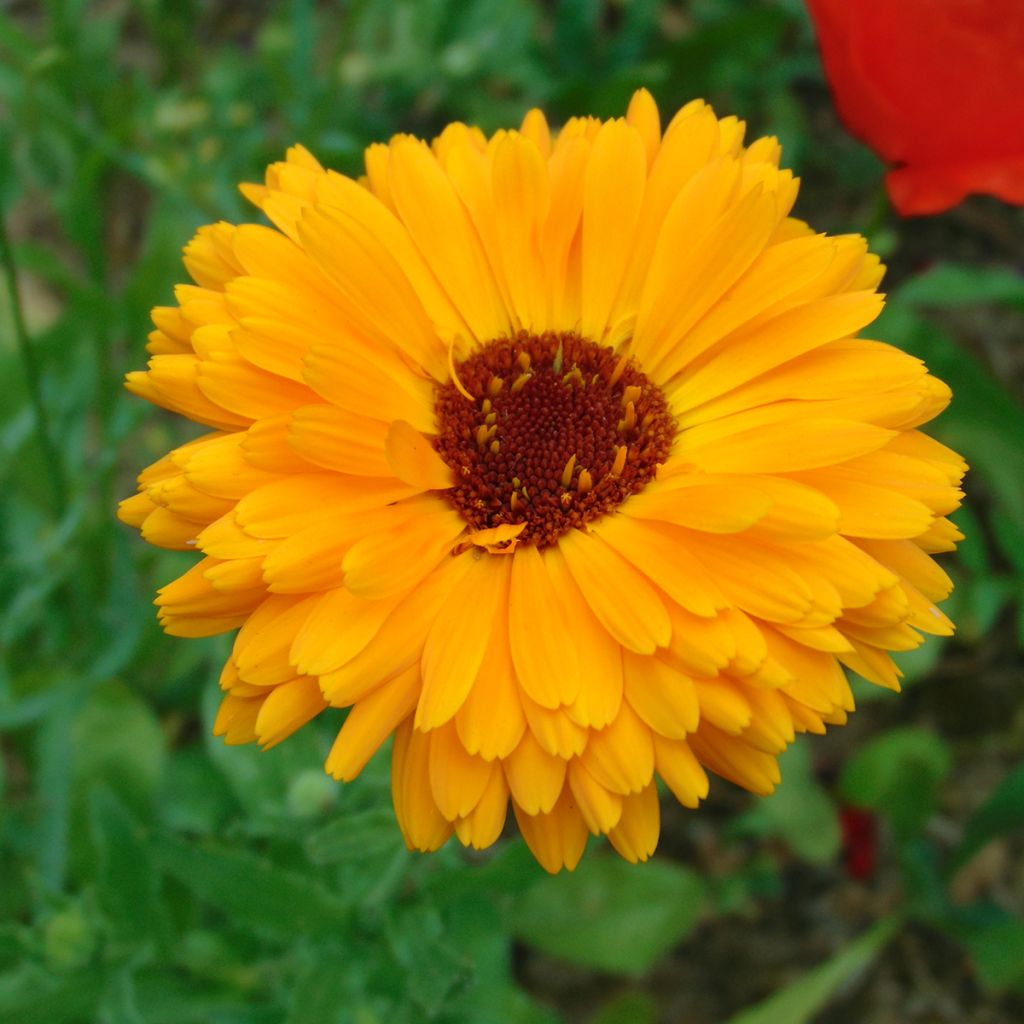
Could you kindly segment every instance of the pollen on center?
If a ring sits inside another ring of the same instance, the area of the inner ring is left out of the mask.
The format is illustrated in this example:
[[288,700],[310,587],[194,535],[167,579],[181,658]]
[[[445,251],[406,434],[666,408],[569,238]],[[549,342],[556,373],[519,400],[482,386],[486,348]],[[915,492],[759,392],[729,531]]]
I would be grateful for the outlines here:
[[677,430],[662,391],[629,360],[574,333],[520,334],[491,342],[455,367],[461,390],[453,381],[439,387],[435,401],[440,428],[434,445],[443,460],[454,470],[457,483],[445,495],[474,529],[526,523],[518,543],[551,546],[563,533],[607,512],[644,487],[668,456]]

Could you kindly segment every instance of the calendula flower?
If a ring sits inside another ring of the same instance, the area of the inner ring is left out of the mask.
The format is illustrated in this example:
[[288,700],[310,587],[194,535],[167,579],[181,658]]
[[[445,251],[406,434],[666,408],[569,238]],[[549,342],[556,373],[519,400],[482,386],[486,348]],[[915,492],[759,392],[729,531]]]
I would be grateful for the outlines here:
[[934,214],[954,206],[971,193],[988,193],[1011,203],[1024,204],[1024,5],[1018,0],[806,0],[815,25],[822,58],[839,114],[849,129],[892,167],[885,180],[893,204],[903,215]]
[[589,833],[604,834],[626,859],[646,860],[659,836],[658,776],[684,806],[695,807],[708,791],[706,769],[764,795],[779,781],[776,756],[795,736],[844,722],[854,705],[842,665],[895,690],[899,674],[888,654],[952,629],[935,605],[951,584],[928,555],[953,548],[961,458],[915,429],[945,406],[950,392],[918,360],[879,341],[854,337],[879,314],[881,265],[858,236],[824,237],[789,215],[798,190],[771,137],[743,146],[743,124],[694,101],[662,131],[651,95],[636,93],[623,120],[572,119],[554,136],[540,112],[493,136],[453,123],[430,145],[405,135],[366,150],[366,176],[356,181],[324,168],[300,146],[244,192],[274,224],[204,227],[184,252],[194,284],[177,288],[178,307],[155,309],[149,370],[128,375],[129,390],[211,429],[147,469],[120,514],[155,545],[202,552],[202,560],[159,593],[160,622],[177,637],[239,630],[220,682],[226,692],[215,727],[231,743],[276,744],[329,706],[350,709],[325,765],[332,777],[351,781],[391,735],[394,810],[409,848],[434,850],[451,836],[482,849],[502,833],[509,804],[533,853],[550,872],[577,864]]

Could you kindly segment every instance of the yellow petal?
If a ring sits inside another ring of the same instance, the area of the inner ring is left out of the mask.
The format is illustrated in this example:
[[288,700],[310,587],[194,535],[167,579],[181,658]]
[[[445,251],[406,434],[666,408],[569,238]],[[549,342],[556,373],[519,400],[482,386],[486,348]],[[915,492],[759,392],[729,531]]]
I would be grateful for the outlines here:
[[217,713],[212,731],[214,736],[223,736],[227,745],[238,745],[256,741],[255,725],[265,698],[250,698],[237,696],[229,693],[223,699]]
[[388,427],[385,446],[386,459],[394,475],[407,484],[427,490],[444,490],[454,486],[453,472],[443,461],[424,436],[405,420],[395,420]]
[[544,750],[530,732],[526,732],[513,752],[501,762],[513,797],[519,806],[530,814],[546,813],[552,810],[562,791],[566,770],[566,761]]
[[692,369],[685,371],[682,383],[674,392],[673,406],[683,409],[693,408],[734,388],[769,370],[822,345],[854,334],[878,316],[883,304],[882,298],[872,290],[832,296],[802,305],[725,339]]
[[581,753],[586,744],[589,731],[577,721],[574,710],[565,708],[547,709],[536,703],[524,692],[520,692],[520,699],[529,729],[543,749],[555,756],[566,759]]
[[650,780],[654,770],[654,751],[650,728],[641,720],[628,703],[624,702],[616,719],[603,730],[592,731],[580,759],[597,781],[612,791],[622,794],[640,791]]
[[388,429],[386,424],[334,406],[322,404],[303,406],[292,413],[288,436],[289,443],[304,458],[315,465],[349,474],[382,478],[389,476],[391,472],[389,461],[385,458],[384,445]]
[[320,713],[326,706],[316,681],[305,676],[273,688],[263,703],[254,726],[257,739],[265,751],[289,736]]
[[772,621],[799,622],[813,607],[814,593],[799,574],[789,567],[783,554],[748,540],[737,542],[711,534],[694,534],[688,546],[709,574],[713,574],[717,585],[730,601],[749,614]]
[[383,598],[409,588],[419,582],[451,552],[457,538],[464,530],[465,524],[461,516],[444,502],[433,499],[419,499],[424,505],[420,515],[395,527],[371,535],[353,545],[344,557],[345,585],[355,593],[367,598]]
[[295,677],[297,673],[289,658],[291,643],[296,633],[315,606],[319,597],[299,598],[288,595],[271,595],[248,619],[235,640],[233,656],[242,680],[253,685],[268,686],[287,681]]
[[[485,557],[473,563],[429,628],[422,656],[423,690],[416,714],[417,727],[432,729],[450,720],[464,703],[477,678],[492,632],[505,627],[505,623],[496,616],[508,594],[509,567],[507,559]],[[469,554],[460,557],[473,559]]]
[[667,645],[671,633],[668,615],[656,591],[642,574],[635,569],[598,536],[573,530],[558,540],[557,553],[550,556],[564,558],[572,575],[598,620],[624,646],[639,653],[652,653],[656,647]]
[[430,740],[428,736],[414,729],[411,714],[396,730],[392,751],[392,796],[397,819],[407,846],[411,850],[426,852],[440,848],[452,834],[453,828],[436,807],[430,788],[428,761]]
[[[550,581],[560,598],[568,636],[574,649],[579,668],[579,684],[575,699],[567,709],[568,716],[578,725],[588,728],[603,728],[617,715],[622,698],[621,646],[595,617],[575,582],[564,559],[547,554],[544,559]],[[555,749],[582,749],[573,735],[573,742],[556,745]],[[535,732],[540,735],[540,719],[548,717],[538,714],[533,716]],[[571,737],[563,736],[563,741]]]
[[[487,760],[507,757],[518,745],[527,727],[518,685],[510,653],[507,631],[499,627],[492,631],[478,671],[477,682],[456,714],[455,722],[462,744],[470,754],[476,754]],[[500,600],[495,616],[496,623],[507,621],[508,607],[507,597]]]
[[826,466],[877,450],[894,436],[894,432],[863,422],[805,416],[778,419],[773,410],[756,410],[682,432],[676,453],[698,467],[712,473],[789,473]]
[[703,723],[698,733],[688,739],[688,743],[701,763],[716,774],[758,795],[770,795],[781,778],[776,758],[751,746],[740,738],[727,735],[708,723]]
[[463,746],[453,723],[449,722],[429,733],[430,741],[429,770],[431,791],[438,809],[448,820],[454,821],[469,814],[481,799],[492,775],[492,764],[467,752]]
[[478,802],[470,813],[455,822],[455,830],[460,842],[475,849],[483,849],[493,844],[500,836],[506,821],[509,797],[509,791],[499,764],[495,763],[491,767],[489,780]]
[[617,824],[621,816],[623,804],[623,796],[611,792],[599,784],[578,759],[573,759],[568,765],[568,779],[571,791],[589,831],[594,834],[606,833]]
[[475,337],[483,342],[509,332],[509,322],[493,275],[472,224],[450,181],[427,147],[414,140],[402,139],[392,144],[389,167],[391,193],[400,216],[419,251],[432,268],[447,295],[459,311]]
[[528,330],[539,331],[547,329],[548,299],[540,248],[540,233],[547,216],[552,195],[547,166],[537,146],[531,140],[509,132],[494,148],[492,173],[497,237],[500,244],[505,278],[511,301],[511,310],[520,326]]
[[543,707],[552,708],[571,703],[576,697],[580,687],[579,664],[575,649],[578,639],[571,633],[561,599],[549,575],[545,559],[535,546],[520,547],[512,557],[508,628],[512,660],[520,683],[527,694]]
[[776,196],[755,190],[730,208],[717,221],[678,219],[673,208],[655,250],[646,284],[641,294],[633,349],[644,366],[660,380],[677,369],[675,355],[679,340],[727,291],[747,269],[764,248],[781,215]]
[[548,813],[530,815],[513,800],[513,809],[523,838],[542,867],[553,875],[564,868],[571,871],[575,868],[585,849],[588,831],[567,787],[555,807]]
[[200,362],[197,369],[197,384],[203,394],[221,408],[249,420],[253,420],[292,410],[315,400],[315,395],[303,384],[298,384],[262,370],[246,361],[233,352],[217,352]]
[[349,713],[331,748],[325,763],[325,771],[334,778],[347,782],[356,778],[379,747],[414,710],[420,689],[419,666],[413,665],[381,685],[356,703]]
[[595,533],[602,538],[641,573],[687,610],[697,615],[711,617],[719,609],[728,606],[728,600],[717,585],[714,576],[693,556],[684,534],[665,524],[624,515],[603,517],[595,526]]
[[659,148],[661,135],[660,124],[660,117],[657,106],[650,92],[644,87],[633,93],[627,110],[626,121],[637,130],[643,140],[648,166],[652,164]]
[[717,533],[741,532],[760,520],[772,509],[773,501],[765,491],[752,484],[723,477],[709,477],[706,473],[681,476],[651,485],[625,502],[622,507],[623,514],[635,518],[660,520],[702,531]]
[[656,656],[642,656],[626,651],[623,655],[625,697],[641,719],[656,733],[672,739],[681,739],[696,729],[700,718],[701,705],[692,679],[674,669]]
[[645,862],[655,851],[660,833],[660,808],[656,786],[652,783],[639,793],[630,795],[623,799],[622,813],[618,824],[608,832],[609,841],[620,855],[631,863]]
[[752,717],[751,707],[741,688],[726,678],[722,677],[716,679],[699,679],[695,681],[696,692],[700,707],[700,718],[705,721],[732,735],[738,735],[750,724]]
[[446,602],[451,591],[463,579],[471,561],[462,557],[445,560],[400,602],[361,651],[334,671],[322,675],[320,682],[325,696],[335,706],[345,706],[354,702],[394,675],[420,660],[428,628]]
[[331,672],[348,662],[367,647],[398,603],[398,597],[369,602],[352,594],[342,587],[323,594],[296,635],[291,646],[290,659],[300,672],[320,677]]
[[612,306],[626,268],[640,211],[646,179],[646,155],[641,135],[630,125],[620,120],[607,122],[599,130],[593,144],[585,175],[582,220],[582,317],[580,332],[583,336],[600,343],[604,337]]
[[657,772],[679,802],[689,808],[696,808],[707,795],[709,787],[707,775],[687,743],[680,741],[673,741],[655,733],[653,738],[654,742]]
[[384,480],[353,477],[324,472],[291,475],[259,487],[240,501],[235,511],[237,523],[250,537],[268,539],[287,537],[325,517],[385,507],[415,493],[408,486],[392,479]]
[[[445,350],[402,266],[380,236],[373,233],[370,224],[355,209],[309,208],[303,215],[299,227],[302,244],[336,286],[347,301],[349,312],[360,330],[401,350],[436,379],[444,379]],[[378,214],[391,217],[381,206]]]

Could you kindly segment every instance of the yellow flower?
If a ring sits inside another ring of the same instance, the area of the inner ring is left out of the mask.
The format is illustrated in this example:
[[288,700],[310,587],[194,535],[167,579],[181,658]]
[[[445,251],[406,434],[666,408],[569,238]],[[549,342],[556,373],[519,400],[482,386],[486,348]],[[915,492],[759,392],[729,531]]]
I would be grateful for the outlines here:
[[538,110],[494,137],[454,123],[429,145],[405,135],[369,148],[359,181],[325,169],[300,146],[243,192],[274,224],[204,227],[184,251],[193,284],[176,289],[177,307],[154,309],[149,370],[128,375],[130,391],[213,429],[148,467],[120,515],[159,547],[200,550],[203,560],[159,592],[160,622],[174,636],[202,636],[240,628],[220,683],[226,692],[215,729],[230,743],[276,744],[328,706],[351,708],[325,764],[332,777],[350,781],[393,733],[392,784],[397,821],[410,848],[434,850],[451,836],[480,849],[497,840],[510,802],[524,838],[549,872],[576,866],[589,833],[605,834],[624,858],[646,860],[660,832],[656,776],[688,808],[707,795],[706,769],[762,795],[779,781],[776,756],[798,732],[822,732],[854,709],[843,665],[883,687],[899,688],[890,654],[953,629],[935,605],[951,584],[928,555],[953,548],[962,459],[916,429],[946,406],[950,393],[917,359],[857,333],[879,314],[882,267],[859,236],[824,237],[789,215],[798,191],[772,137],[743,146],[744,124],[693,101],[662,131],[653,98],[638,91],[624,120],[572,119],[555,136]]

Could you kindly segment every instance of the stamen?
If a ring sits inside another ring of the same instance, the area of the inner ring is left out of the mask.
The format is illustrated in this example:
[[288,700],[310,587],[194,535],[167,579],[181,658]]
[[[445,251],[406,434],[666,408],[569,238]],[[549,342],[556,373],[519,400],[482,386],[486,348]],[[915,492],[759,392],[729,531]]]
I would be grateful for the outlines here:
[[642,390],[639,386],[633,385],[629,385],[624,389],[621,400],[624,407],[631,403],[635,403],[640,397]]
[[566,488],[570,485],[577,458],[575,452],[567,462],[563,470],[561,477],[561,483],[562,487]]
[[464,386],[460,380],[454,362],[454,347],[457,339],[454,334],[448,346],[447,358],[448,366],[452,382],[460,394],[471,401],[473,400],[473,396]]
[[614,387],[621,378],[627,367],[629,360],[628,354],[623,354],[618,361],[608,381],[609,387]]
[[617,447],[613,464],[609,474],[612,478],[617,478],[621,476],[624,469],[628,453],[628,445],[622,445]]
[[[677,431],[663,393],[626,357],[570,332],[533,335],[521,331],[513,337],[498,339],[478,348],[457,367],[461,390],[453,380],[437,389],[436,410],[439,428],[434,444],[443,461],[452,468],[456,484],[442,493],[474,531],[521,525],[518,544],[545,547],[556,543],[560,535],[610,511],[647,484],[667,458]],[[473,401],[465,402],[463,390]]]

